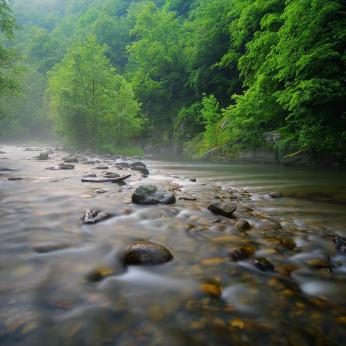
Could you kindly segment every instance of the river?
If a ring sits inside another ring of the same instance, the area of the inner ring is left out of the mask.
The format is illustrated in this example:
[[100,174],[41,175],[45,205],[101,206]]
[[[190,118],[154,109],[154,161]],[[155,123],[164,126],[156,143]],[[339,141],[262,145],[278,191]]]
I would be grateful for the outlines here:
[[[73,170],[47,170],[60,164],[66,152],[53,150],[47,161],[34,158],[47,147],[25,152],[25,147],[3,145],[0,150],[0,345],[189,345],[344,345],[346,341],[346,255],[339,252],[330,241],[333,237],[346,236],[346,171],[320,168],[303,168],[248,164],[221,164],[187,160],[180,156],[149,156],[143,160],[150,172],[147,178],[135,171],[119,170],[114,166],[115,158],[87,155],[88,160],[100,160],[99,164],[91,165],[76,163]],[[175,258],[167,263],[155,266],[124,266],[121,257],[125,248],[140,239],[164,245]],[[171,205],[138,205],[130,202],[135,189],[142,184],[151,184],[175,190],[177,201]],[[103,171],[95,167],[106,164],[111,172],[132,175],[123,184],[101,183],[82,183],[81,178],[91,172],[101,177]],[[211,202],[231,199],[238,207],[231,218],[213,214],[207,208]],[[94,225],[82,225],[81,218],[88,209],[96,209],[113,214],[112,218]],[[246,259],[236,261],[230,254],[231,249],[240,246],[252,249],[253,254]],[[273,264],[275,270],[261,271],[253,264],[256,257],[264,257]],[[234,226],[238,220],[248,220],[252,229],[240,230]],[[284,197],[276,199],[269,196],[271,191],[280,191]],[[201,288],[206,286],[216,288],[216,295]],[[100,280],[90,280],[96,272]],[[15,176],[21,180],[7,180]]]

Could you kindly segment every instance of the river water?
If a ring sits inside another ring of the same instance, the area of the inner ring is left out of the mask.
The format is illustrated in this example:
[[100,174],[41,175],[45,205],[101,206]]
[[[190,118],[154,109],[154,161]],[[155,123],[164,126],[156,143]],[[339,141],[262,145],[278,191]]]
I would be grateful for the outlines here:
[[[344,345],[346,341],[346,256],[336,250],[330,240],[337,236],[346,236],[346,171],[317,168],[296,168],[266,165],[218,164],[187,160],[181,157],[149,157],[143,160],[151,174],[146,178],[136,171],[118,170],[114,165],[116,158],[88,157],[89,161],[99,159],[112,173],[133,174],[124,184],[100,183],[82,183],[81,178],[92,171],[102,178],[103,172],[94,165],[76,164],[73,170],[46,170],[57,166],[68,153],[54,150],[47,162],[34,159],[44,148],[34,151],[25,151],[25,147],[2,146],[0,159],[0,345],[268,345]],[[124,249],[138,240],[147,240],[163,245],[173,254],[174,260],[158,266],[123,266],[121,258]],[[173,205],[137,205],[130,202],[135,188],[145,183],[175,189],[177,200]],[[213,214],[206,208],[210,203],[222,199],[237,203],[237,209],[231,218]],[[112,218],[94,225],[82,225],[81,218],[87,209],[96,209],[114,214]],[[245,246],[255,252],[248,259],[235,261],[228,252],[236,246]],[[274,265],[274,271],[260,271],[254,264],[255,257],[264,257]],[[251,230],[242,231],[235,227],[236,220],[248,220]],[[327,261],[327,268],[313,267],[311,260]],[[267,194],[279,190],[285,198],[273,199]],[[206,286],[213,288],[211,294],[204,291]],[[97,273],[99,280],[90,280]],[[11,181],[14,176],[23,179]]]

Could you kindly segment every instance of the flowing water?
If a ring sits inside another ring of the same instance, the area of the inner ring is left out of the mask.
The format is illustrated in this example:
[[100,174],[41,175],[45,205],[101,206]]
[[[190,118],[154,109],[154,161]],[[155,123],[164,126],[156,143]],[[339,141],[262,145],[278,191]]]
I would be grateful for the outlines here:
[[[137,171],[117,170],[114,158],[88,157],[108,165],[111,172],[133,175],[122,184],[102,183],[82,183],[81,178],[91,171],[102,177],[102,170],[78,162],[73,170],[47,170],[48,166],[57,168],[66,153],[54,150],[47,162],[34,159],[41,151],[25,151],[25,147],[2,146],[0,158],[0,345],[268,345],[344,345],[346,341],[346,255],[338,252],[330,241],[334,236],[346,236],[346,175],[344,171],[312,168],[294,168],[266,165],[219,164],[185,160],[180,157],[149,157],[143,161],[151,173],[145,178]],[[124,249],[138,240],[148,240],[165,246],[174,256],[174,260],[158,266],[124,266],[121,259]],[[172,205],[138,205],[131,203],[132,192],[141,184],[153,184],[175,190],[177,201]],[[212,214],[206,207],[216,199],[230,200],[238,205],[232,218]],[[114,214],[112,218],[94,225],[82,225],[81,218],[87,209],[96,209]],[[228,251],[237,246],[246,246],[255,252],[250,258],[235,261]],[[275,271],[261,271],[254,266],[255,257],[264,257],[274,265]],[[251,230],[242,231],[235,227],[236,220],[248,220]],[[331,265],[331,269],[312,266],[310,260],[323,260]],[[281,191],[285,198],[273,199],[267,194],[273,191]],[[23,179],[11,181],[12,176]]]

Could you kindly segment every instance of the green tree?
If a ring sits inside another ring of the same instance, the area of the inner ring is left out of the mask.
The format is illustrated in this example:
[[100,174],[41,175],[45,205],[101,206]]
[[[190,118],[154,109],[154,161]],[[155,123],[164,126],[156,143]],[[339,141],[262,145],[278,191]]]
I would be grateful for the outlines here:
[[50,104],[50,116],[55,122],[56,131],[72,143],[91,147],[101,146],[106,144],[120,146],[125,146],[133,135],[141,129],[141,120],[138,116],[139,110],[139,104],[135,101],[133,92],[130,86],[121,76],[116,74],[105,55],[107,47],[98,45],[91,35],[82,45],[71,48],[60,64],[56,65],[49,74],[47,99]]

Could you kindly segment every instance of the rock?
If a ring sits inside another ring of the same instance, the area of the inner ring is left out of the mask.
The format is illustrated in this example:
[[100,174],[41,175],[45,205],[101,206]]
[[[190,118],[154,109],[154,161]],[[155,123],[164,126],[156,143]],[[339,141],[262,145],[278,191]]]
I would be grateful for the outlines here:
[[168,262],[173,259],[173,257],[169,250],[161,245],[152,242],[146,241],[140,241],[133,244],[127,249],[125,251],[123,255],[123,260],[126,265],[155,265],[164,263]]
[[104,169],[109,169],[109,167],[107,166],[97,166],[96,169],[101,169],[99,170]]
[[90,164],[94,165],[94,161],[89,161],[85,160],[81,162],[83,163],[81,164]]
[[70,247],[66,245],[46,245],[44,246],[39,246],[34,248],[34,251],[40,254],[48,253],[61,250],[68,248]]
[[266,259],[262,257],[258,257],[254,259],[254,263],[256,267],[262,271],[273,271],[274,269],[274,268],[273,264]]
[[251,229],[251,225],[247,222],[249,221],[243,220],[239,220],[235,225],[235,227],[239,229],[239,230],[243,230],[243,231]]
[[236,204],[230,202],[214,201],[208,207],[209,210],[216,214],[222,215],[227,217],[231,217],[234,212],[235,212],[237,208]]
[[346,253],[346,237],[344,237],[338,236],[338,237],[331,239],[331,241],[340,252],[345,253]]
[[38,158],[40,160],[48,160],[49,156],[48,153],[44,152],[41,152]]
[[93,192],[100,194],[106,193],[106,191],[99,189],[98,189]]
[[221,292],[219,288],[219,287],[216,286],[211,284],[203,284],[199,286],[199,290],[204,292],[212,296],[212,297],[219,298],[221,296]]
[[157,187],[153,185],[140,185],[136,190],[132,196],[132,202],[140,204],[170,204],[175,203],[176,199],[175,195],[173,193],[162,188]]
[[46,167],[48,168],[44,168],[47,170],[56,170],[55,167]]
[[250,257],[254,254],[254,250],[250,247],[240,246],[236,247],[235,247],[229,250],[229,252],[232,258],[237,261],[239,260],[243,260]]
[[75,166],[71,164],[59,164],[59,169],[62,170],[70,170],[75,168]]
[[82,218],[83,224],[93,224],[109,219],[109,218],[113,217],[113,215],[106,212],[102,212],[95,210],[87,210],[85,214]]
[[15,181],[23,179],[24,178],[18,177],[11,177],[7,179],[9,180],[7,181]]
[[282,239],[282,244],[288,249],[294,249],[296,246],[295,242],[291,239],[287,237],[286,237]]
[[116,178],[120,177],[120,175],[116,173],[111,172],[107,172],[104,176],[108,178]]
[[78,158],[74,156],[70,157],[68,157],[63,159],[65,163],[78,163]]
[[306,263],[311,266],[315,268],[317,272],[321,273],[322,274],[330,274],[332,273],[331,264],[323,260],[310,260]]
[[269,196],[273,198],[283,198],[283,196],[281,192],[272,192],[268,194],[270,195]]
[[147,166],[143,163],[139,161],[137,161],[133,163],[129,166],[132,167],[139,166],[147,168],[145,167]]
[[0,168],[0,171],[7,172],[18,171],[13,169],[8,168]]
[[130,166],[130,164],[126,162],[119,162],[121,163],[117,163],[114,165],[122,168],[129,168]]
[[142,166],[133,166],[132,165],[131,170],[141,171],[140,172],[145,175],[149,175],[149,172],[147,168]]
[[196,178],[190,178],[189,180],[192,182],[196,182]]
[[93,282],[99,282],[103,280],[103,279],[111,274],[112,274],[112,270],[107,268],[100,268],[102,269],[98,269],[92,272],[87,275],[87,280]]
[[86,178],[90,178],[97,177],[97,175],[93,173],[90,173],[85,176],[83,177]]

